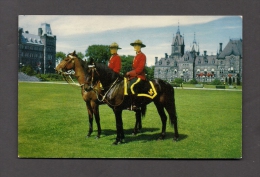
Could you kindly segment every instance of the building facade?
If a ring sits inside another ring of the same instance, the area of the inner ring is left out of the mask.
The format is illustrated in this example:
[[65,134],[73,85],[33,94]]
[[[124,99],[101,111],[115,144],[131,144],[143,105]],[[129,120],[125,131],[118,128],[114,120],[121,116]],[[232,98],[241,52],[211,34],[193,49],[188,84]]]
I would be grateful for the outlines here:
[[40,28],[38,28],[38,35],[32,34],[31,35],[28,31],[24,31],[22,27],[21,29],[19,26],[18,33],[18,58],[19,66],[20,68],[24,66],[30,66],[38,73],[53,73],[55,72],[54,67],[55,69],[56,58],[55,60],[56,50],[56,36],[52,34],[52,30],[51,29],[50,24],[44,23],[42,23]]
[[195,38],[195,33],[194,38],[190,51],[185,51],[185,47],[184,38],[180,33],[179,26],[177,32],[173,37],[171,48],[171,53],[169,56],[166,52],[164,58],[158,59],[158,57],[155,57],[155,63],[154,78],[158,78],[172,82],[176,78],[182,78],[186,82],[195,79],[200,82],[210,82],[216,79],[220,79],[223,83],[230,79],[232,80],[232,83],[242,82],[242,57],[243,59],[242,50],[242,39],[230,39],[228,43],[222,51],[222,43],[219,44],[219,50],[216,55],[208,55],[207,51],[203,51],[201,55],[199,45]]

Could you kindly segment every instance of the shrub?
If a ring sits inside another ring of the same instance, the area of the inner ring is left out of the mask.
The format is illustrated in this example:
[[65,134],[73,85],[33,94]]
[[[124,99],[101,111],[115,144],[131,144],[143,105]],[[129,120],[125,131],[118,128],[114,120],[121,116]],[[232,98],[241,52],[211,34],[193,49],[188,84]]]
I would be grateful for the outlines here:
[[188,83],[193,84],[198,84],[198,81],[195,79],[193,79]]
[[219,79],[216,79],[210,83],[213,85],[222,85],[220,80]]
[[175,78],[173,82],[173,83],[182,84],[183,80],[180,78]]
[[28,65],[29,66],[23,66],[21,70],[22,72],[30,76],[32,76],[36,74],[36,73],[32,67]]

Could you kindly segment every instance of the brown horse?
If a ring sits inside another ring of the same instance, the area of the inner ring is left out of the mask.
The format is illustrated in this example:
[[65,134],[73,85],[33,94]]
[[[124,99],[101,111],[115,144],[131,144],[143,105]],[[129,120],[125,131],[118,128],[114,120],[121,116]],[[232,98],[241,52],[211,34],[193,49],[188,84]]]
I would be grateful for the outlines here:
[[[104,104],[105,104],[104,100],[101,99],[103,98],[98,98],[98,95],[100,95],[102,91],[101,90],[99,81],[93,82],[92,81],[92,86],[90,86],[86,83],[85,78],[85,74],[86,74],[83,68],[84,65],[86,65],[84,61],[79,58],[75,53],[75,51],[74,51],[61,61],[61,63],[56,67],[56,71],[60,74],[62,74],[67,82],[68,82],[67,76],[71,74],[71,72],[66,72],[73,69],[75,71],[75,75],[74,76],[76,77],[81,88],[81,92],[83,100],[86,102],[86,106],[88,111],[89,123],[89,131],[87,135],[87,137],[91,137],[90,136],[93,131],[93,115],[94,115],[98,130],[97,138],[99,138],[101,134],[100,116],[99,113],[99,105]],[[141,119],[141,115],[144,115],[146,109],[142,109],[143,112],[137,111],[136,116],[136,121],[135,126],[133,132],[134,135],[141,131],[142,126]]]
[[[114,72],[105,65],[96,63],[91,59],[84,68],[87,70],[86,77],[87,83],[90,85],[98,80],[101,82],[104,88],[104,93],[103,97],[110,103],[108,105],[113,109],[115,116],[116,120],[116,124],[117,134],[115,142],[112,144],[117,144],[123,141],[125,136],[124,136],[122,116],[122,111],[130,107],[131,105],[131,96],[127,95],[126,79],[121,77],[120,75]],[[177,123],[177,116],[175,104],[174,91],[173,87],[168,83],[160,79],[156,79],[145,83],[142,89],[148,91],[149,94],[154,96],[142,96],[146,94],[140,94],[136,101],[141,108],[154,101],[154,103],[161,118],[162,124],[162,131],[158,139],[160,140],[165,138],[166,132],[166,127],[167,117],[165,113],[164,108],[169,113],[170,122],[174,128],[174,136],[173,140],[177,141],[179,136],[178,132]]]

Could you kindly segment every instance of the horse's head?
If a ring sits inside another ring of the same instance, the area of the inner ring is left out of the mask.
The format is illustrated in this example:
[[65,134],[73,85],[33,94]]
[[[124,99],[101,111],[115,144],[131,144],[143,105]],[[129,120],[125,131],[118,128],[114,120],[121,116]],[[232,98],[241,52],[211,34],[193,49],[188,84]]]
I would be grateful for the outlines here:
[[86,76],[86,81],[85,83],[92,87],[98,82],[100,78],[99,79],[99,74],[96,68],[96,64],[93,59],[94,58],[90,58],[88,62],[86,62],[85,69],[86,69],[86,73],[84,74],[86,74],[85,78]]
[[65,57],[55,69],[58,74],[68,74],[67,72],[71,70],[75,70],[75,58],[77,58],[76,52],[74,50],[74,52],[67,55],[67,57]]

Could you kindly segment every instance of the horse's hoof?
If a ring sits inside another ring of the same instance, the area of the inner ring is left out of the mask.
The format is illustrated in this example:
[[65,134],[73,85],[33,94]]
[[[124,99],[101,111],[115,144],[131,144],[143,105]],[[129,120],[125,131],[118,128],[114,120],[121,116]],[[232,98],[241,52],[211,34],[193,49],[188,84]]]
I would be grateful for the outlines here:
[[90,136],[91,135],[87,135],[86,138],[89,138]]
[[99,134],[98,137],[97,135],[95,139],[99,139],[100,138]]

